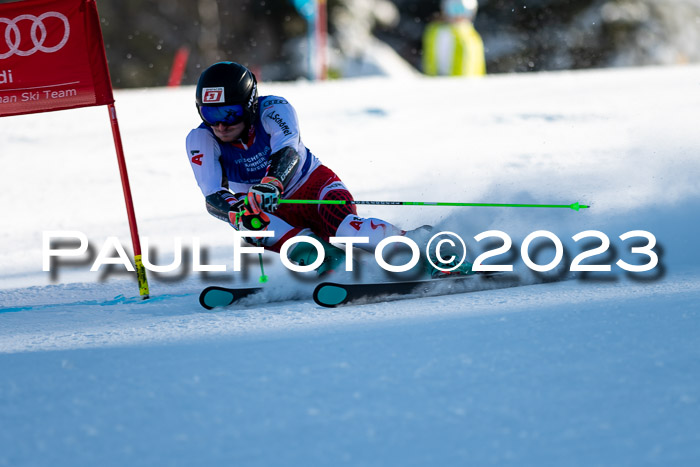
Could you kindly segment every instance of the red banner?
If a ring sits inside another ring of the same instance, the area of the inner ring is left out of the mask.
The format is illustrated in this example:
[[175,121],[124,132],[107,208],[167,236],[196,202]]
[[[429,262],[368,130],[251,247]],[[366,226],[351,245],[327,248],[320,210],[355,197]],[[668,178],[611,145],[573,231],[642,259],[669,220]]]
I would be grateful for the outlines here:
[[99,18],[94,0],[30,0],[0,5],[0,116],[6,116],[67,109],[79,107],[110,104],[114,102],[101,31]]

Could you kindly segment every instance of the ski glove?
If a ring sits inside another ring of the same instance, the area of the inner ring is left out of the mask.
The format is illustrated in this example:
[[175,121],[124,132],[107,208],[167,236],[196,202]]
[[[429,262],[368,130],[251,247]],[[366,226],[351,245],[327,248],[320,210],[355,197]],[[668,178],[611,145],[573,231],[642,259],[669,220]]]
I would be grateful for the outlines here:
[[236,199],[230,206],[228,214],[230,224],[235,228],[238,229],[239,221],[241,217],[245,212],[246,206],[246,197],[241,195],[241,198]]
[[[270,223],[269,217],[263,212],[255,214],[250,213],[246,208],[246,194],[242,194],[240,198],[235,200],[230,206],[228,214],[230,224],[237,230],[243,230],[252,231],[265,230]],[[251,241],[249,238],[248,243],[255,243],[255,239]]]
[[252,186],[249,191],[247,197],[247,209],[250,214],[258,214],[263,211],[270,212],[274,212],[278,207],[279,203],[279,199],[283,192],[283,185],[279,180],[273,177],[265,176],[260,183]]

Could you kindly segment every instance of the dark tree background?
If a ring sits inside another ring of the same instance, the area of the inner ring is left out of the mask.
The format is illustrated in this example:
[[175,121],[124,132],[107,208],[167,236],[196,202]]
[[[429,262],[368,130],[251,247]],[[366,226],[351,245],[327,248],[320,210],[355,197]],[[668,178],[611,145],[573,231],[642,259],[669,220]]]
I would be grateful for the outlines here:
[[[680,64],[700,61],[700,18],[700,0],[479,0],[479,10],[474,24],[484,41],[488,73],[573,69],[600,67]],[[377,35],[389,43],[416,67],[420,66],[421,36],[425,24],[436,16],[439,9],[440,0],[394,0],[401,10],[401,20],[397,27],[376,31]]]
[[[286,40],[305,33],[305,22],[296,12],[292,3],[286,0],[238,0],[234,1],[214,0],[181,1],[107,0],[97,0],[110,69],[115,87],[163,86],[167,83],[174,57],[179,48],[186,47],[189,51],[189,58],[183,81],[190,84],[195,82],[202,69],[212,63],[224,60],[234,60],[259,70],[264,65],[285,63],[281,51]],[[281,73],[277,72],[268,79],[282,79]]]
[[[495,73],[659,64],[674,64],[700,61],[700,0],[479,0],[479,11],[474,24],[484,40],[488,73]],[[176,52],[186,47],[190,54],[182,84],[193,84],[204,67],[219,60],[234,60],[249,66],[264,80],[290,80],[304,76],[300,73],[306,24],[290,0],[97,0],[112,80],[116,88],[162,86],[167,83]],[[341,58],[346,49],[337,22],[342,17],[347,27],[348,16],[362,29],[386,42],[409,63],[419,69],[421,53],[421,36],[426,24],[438,14],[440,0],[328,0],[329,29],[333,37],[331,44]],[[368,21],[368,10],[389,2],[396,12],[395,22]],[[4,37],[5,30],[0,22],[0,37]]]

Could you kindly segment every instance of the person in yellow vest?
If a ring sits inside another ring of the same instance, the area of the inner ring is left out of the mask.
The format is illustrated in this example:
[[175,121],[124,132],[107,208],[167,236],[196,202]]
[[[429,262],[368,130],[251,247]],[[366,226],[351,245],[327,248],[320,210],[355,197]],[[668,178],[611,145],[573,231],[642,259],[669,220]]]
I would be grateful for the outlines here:
[[433,76],[483,76],[486,72],[483,42],[473,25],[473,19],[476,13],[478,6],[477,0],[441,0],[441,7],[442,14],[441,18],[429,24],[423,34],[423,70],[425,74]]

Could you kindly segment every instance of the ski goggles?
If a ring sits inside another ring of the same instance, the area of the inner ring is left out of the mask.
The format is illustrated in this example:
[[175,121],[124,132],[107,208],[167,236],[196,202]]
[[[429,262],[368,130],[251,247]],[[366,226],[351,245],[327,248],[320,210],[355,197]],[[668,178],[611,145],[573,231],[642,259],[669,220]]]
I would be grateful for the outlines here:
[[200,115],[205,124],[211,126],[215,126],[221,123],[228,126],[240,123],[245,120],[245,113],[243,107],[240,105],[230,105],[226,106],[200,106],[199,109]]

